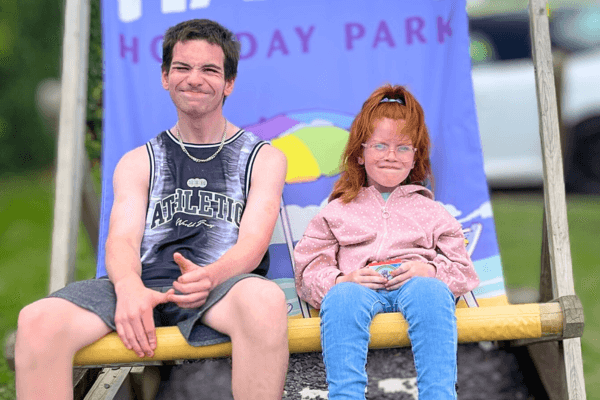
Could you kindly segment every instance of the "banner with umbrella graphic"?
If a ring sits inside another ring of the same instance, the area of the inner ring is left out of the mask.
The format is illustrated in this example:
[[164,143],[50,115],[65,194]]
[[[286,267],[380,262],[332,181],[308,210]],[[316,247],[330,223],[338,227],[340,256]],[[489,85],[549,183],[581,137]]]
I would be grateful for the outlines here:
[[480,304],[493,300],[503,304],[507,301],[489,194],[483,164],[472,84],[467,13],[464,0],[424,0],[411,2],[322,0],[285,1],[265,0],[173,1],[121,0],[103,2],[104,105],[102,171],[102,198],[97,277],[106,275],[104,247],[112,204],[112,176],[118,160],[128,151],[142,145],[163,130],[173,126],[179,117],[168,93],[161,86],[161,44],[167,28],[187,19],[208,18],[219,22],[233,31],[242,46],[234,91],[224,105],[224,114],[230,121],[267,140],[287,154],[288,166],[281,213],[270,247],[271,265],[269,277],[278,281],[288,295],[291,316],[306,314],[294,293],[292,248],[312,218],[326,202],[338,174],[338,167],[351,123],[363,102],[373,90],[385,83],[405,85],[415,96],[425,111],[426,122],[433,143],[431,157],[435,182],[435,197],[463,226],[469,241],[468,247],[481,282],[474,292]]

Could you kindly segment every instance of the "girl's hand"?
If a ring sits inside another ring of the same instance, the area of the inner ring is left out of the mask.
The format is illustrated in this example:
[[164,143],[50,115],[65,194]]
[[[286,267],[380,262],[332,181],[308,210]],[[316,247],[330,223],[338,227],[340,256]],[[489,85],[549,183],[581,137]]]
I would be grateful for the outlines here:
[[409,261],[401,263],[402,265],[389,273],[393,278],[386,282],[385,289],[390,290],[394,290],[399,288],[411,278],[416,276],[429,277],[435,277],[436,273],[436,269],[433,265],[417,261]]
[[374,290],[386,288],[385,284],[388,282],[387,279],[373,269],[367,267],[358,269],[347,275],[339,275],[336,279],[336,283],[347,282],[353,282]]

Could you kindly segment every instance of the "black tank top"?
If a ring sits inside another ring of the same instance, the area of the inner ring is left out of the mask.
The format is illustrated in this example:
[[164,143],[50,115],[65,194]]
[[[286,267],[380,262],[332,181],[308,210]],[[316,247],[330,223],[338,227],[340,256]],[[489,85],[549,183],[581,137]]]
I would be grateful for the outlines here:
[[[146,224],[141,246],[142,279],[147,287],[168,286],[182,274],[173,259],[173,253],[178,252],[198,265],[203,266],[214,262],[218,259],[237,242],[240,222],[245,208],[254,160],[260,148],[267,143],[248,132],[240,129],[234,136],[227,140],[221,152],[209,162],[197,163],[189,158],[182,150],[177,140],[170,131],[164,131],[146,144],[150,160],[150,178],[149,201],[146,219]],[[217,150],[218,144],[201,145],[185,144],[189,153],[197,158],[208,158]],[[266,276],[269,264],[268,252],[254,272]]]

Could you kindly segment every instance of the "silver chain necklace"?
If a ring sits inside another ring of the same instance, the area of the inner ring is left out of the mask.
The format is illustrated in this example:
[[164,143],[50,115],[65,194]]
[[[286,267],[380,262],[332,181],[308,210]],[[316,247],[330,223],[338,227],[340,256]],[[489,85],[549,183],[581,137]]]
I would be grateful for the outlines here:
[[222,149],[224,147],[225,141],[227,134],[227,128],[228,122],[225,118],[225,125],[222,138],[219,146],[215,153],[209,157],[205,159],[200,159],[195,157],[190,154],[184,145],[182,141],[177,123],[175,128],[176,130],[176,135],[180,146],[184,153],[192,160],[197,163],[202,163],[210,161],[215,158]]

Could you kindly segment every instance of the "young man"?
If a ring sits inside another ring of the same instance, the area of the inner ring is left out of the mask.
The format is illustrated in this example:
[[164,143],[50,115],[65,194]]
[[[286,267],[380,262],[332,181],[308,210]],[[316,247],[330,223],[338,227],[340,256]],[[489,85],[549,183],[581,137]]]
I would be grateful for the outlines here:
[[115,330],[127,348],[151,358],[156,347],[155,321],[163,325],[178,325],[189,344],[204,345],[232,340],[233,390],[235,399],[281,399],[288,361],[286,304],[284,294],[276,284],[263,278],[268,267],[267,250],[277,217],[286,171],[286,159],[282,153],[226,120],[222,112],[223,103],[233,90],[239,56],[239,45],[230,31],[210,20],[190,20],[172,27],[166,33],[163,44],[162,86],[169,92],[179,117],[173,128],[160,134],[145,145],[129,152],[119,161],[114,174],[114,199],[106,247],[106,267],[109,278],[77,282],[24,308],[19,317],[16,349],[16,384],[19,399],[66,399],[72,396],[72,358],[79,349]]

